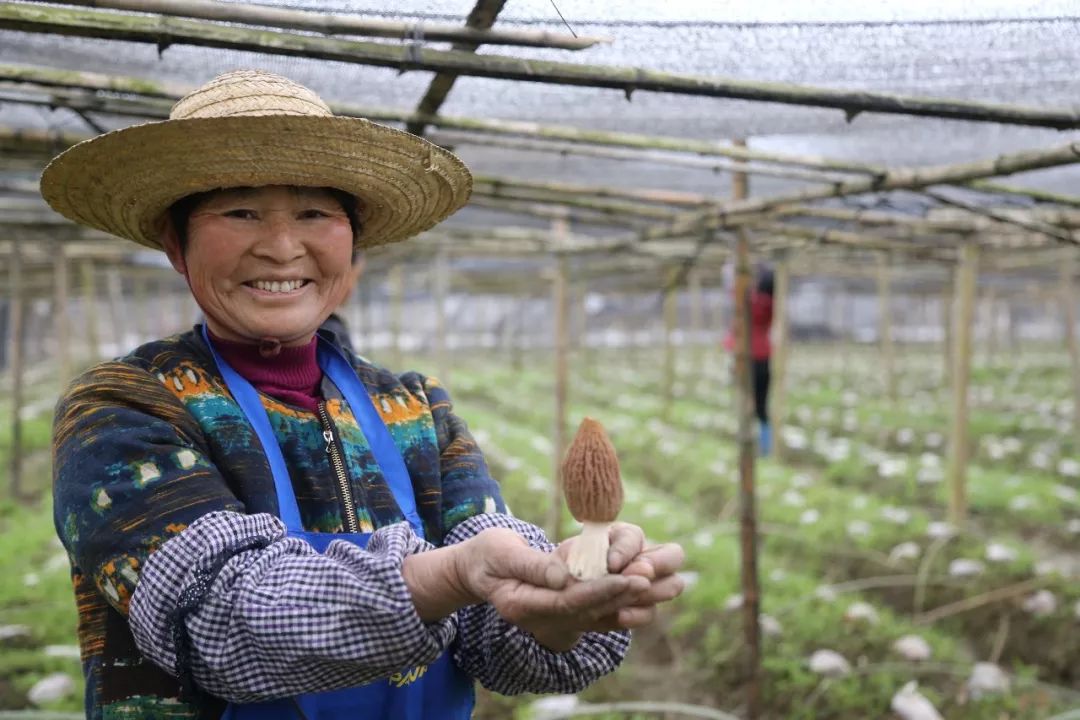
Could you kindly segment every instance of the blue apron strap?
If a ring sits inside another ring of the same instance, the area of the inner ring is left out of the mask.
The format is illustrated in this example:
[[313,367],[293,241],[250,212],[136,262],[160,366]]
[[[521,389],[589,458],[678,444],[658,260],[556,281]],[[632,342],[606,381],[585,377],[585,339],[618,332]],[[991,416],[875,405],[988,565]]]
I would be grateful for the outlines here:
[[386,425],[377,411],[365,385],[360,380],[353,366],[334,345],[319,336],[318,354],[319,364],[344,397],[358,422],[376,462],[402,513],[419,537],[424,538],[423,525],[417,511],[415,497],[410,477],[403,458]]
[[279,508],[279,516],[290,532],[304,531],[298,505],[296,500],[287,466],[276,437],[270,425],[269,418],[256,390],[248,381],[241,376],[218,354],[211,341],[205,324],[202,324],[202,335],[229,390],[255,431],[271,469]]

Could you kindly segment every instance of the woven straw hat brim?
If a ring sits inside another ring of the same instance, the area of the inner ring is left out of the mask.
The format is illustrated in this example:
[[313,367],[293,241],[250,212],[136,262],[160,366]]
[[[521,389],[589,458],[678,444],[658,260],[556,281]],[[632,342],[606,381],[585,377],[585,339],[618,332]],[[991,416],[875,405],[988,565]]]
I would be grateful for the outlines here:
[[41,195],[59,213],[76,222],[158,249],[160,219],[171,204],[187,195],[220,188],[283,185],[336,188],[358,197],[363,225],[358,247],[370,247],[403,240],[427,230],[462,207],[471,195],[472,177],[458,157],[416,136],[359,118],[268,115],[170,120],[125,128],[77,144],[53,160],[42,174]]

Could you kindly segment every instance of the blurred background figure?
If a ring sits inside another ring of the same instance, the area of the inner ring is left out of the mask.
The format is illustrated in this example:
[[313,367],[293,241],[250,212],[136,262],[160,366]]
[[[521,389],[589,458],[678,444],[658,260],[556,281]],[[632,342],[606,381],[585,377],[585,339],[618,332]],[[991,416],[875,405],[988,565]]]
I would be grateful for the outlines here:
[[[774,271],[765,264],[759,268],[754,288],[750,292],[750,335],[751,367],[755,412],[759,425],[758,447],[761,456],[769,456],[772,446],[772,430],[768,415],[768,398],[771,375],[770,371],[771,345],[770,335],[773,316],[773,299]],[[734,317],[724,341],[724,347],[734,356],[736,349]],[[734,287],[733,263],[724,267],[725,283]],[[730,365],[734,373],[735,362]]]

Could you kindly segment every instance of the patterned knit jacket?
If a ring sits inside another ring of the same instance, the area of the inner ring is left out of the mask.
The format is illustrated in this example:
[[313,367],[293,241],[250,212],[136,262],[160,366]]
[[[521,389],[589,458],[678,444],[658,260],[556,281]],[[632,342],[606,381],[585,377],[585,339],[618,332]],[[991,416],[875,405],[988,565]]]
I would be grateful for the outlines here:
[[[200,518],[216,511],[278,514],[272,475],[257,437],[226,388],[200,336],[189,332],[144,345],[122,359],[97,365],[74,382],[59,403],[54,426],[54,500],[56,529],[70,556],[79,618],[79,639],[87,685],[87,716],[93,719],[218,717],[224,704],[206,696],[197,702],[182,698],[177,678],[140,656],[128,623],[128,607],[141,571],[151,553]],[[505,503],[464,423],[452,414],[448,394],[433,380],[411,372],[399,377],[353,355],[354,367],[386,424],[407,465],[428,542],[438,545],[462,520],[485,512],[505,513]],[[262,395],[262,399],[288,466],[306,531],[343,532],[342,502],[331,476],[320,418]],[[361,532],[370,532],[404,520],[357,424],[331,382],[323,381],[323,398],[343,449]]]

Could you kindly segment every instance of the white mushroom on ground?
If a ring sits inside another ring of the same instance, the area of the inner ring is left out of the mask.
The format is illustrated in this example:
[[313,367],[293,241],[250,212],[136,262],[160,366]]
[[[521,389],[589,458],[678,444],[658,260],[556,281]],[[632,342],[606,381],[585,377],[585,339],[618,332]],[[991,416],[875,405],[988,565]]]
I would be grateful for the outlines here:
[[958,558],[950,562],[947,574],[951,577],[974,577],[982,574],[985,570],[985,564],[981,561],[972,559]]
[[911,681],[893,696],[890,705],[891,710],[903,720],[943,720],[941,715],[929,700],[918,691],[917,682]]
[[927,524],[926,535],[932,539],[941,539],[953,537],[957,534],[956,529],[950,524],[946,522],[935,521]]
[[1060,484],[1056,484],[1052,491],[1055,497],[1063,502],[1074,504],[1080,503],[1080,491],[1072,487]]
[[919,636],[915,635],[907,635],[898,639],[893,643],[892,647],[895,652],[908,661],[919,662],[927,660],[932,656],[932,651],[926,640]]
[[879,621],[878,613],[873,606],[865,602],[856,602],[849,606],[844,614],[844,619],[849,622],[854,623],[860,623],[870,625],[876,625]]
[[823,585],[816,588],[814,592],[814,597],[825,602],[833,602],[839,597],[837,592],[831,585]]
[[982,662],[976,663],[968,680],[966,686],[972,698],[977,700],[989,696],[1007,693],[1010,688],[1010,682],[1008,677],[1000,667],[993,663]]
[[579,706],[579,698],[575,695],[551,695],[542,697],[534,701],[529,707],[531,720],[549,720],[553,718],[564,718]]
[[805,498],[797,490],[786,490],[781,497],[781,502],[785,505],[792,507],[803,507],[806,503]]
[[851,664],[841,655],[832,650],[822,649],[814,652],[809,659],[809,668],[812,672],[829,677],[839,677],[847,675],[851,672]]
[[1022,605],[1023,610],[1037,617],[1044,617],[1053,614],[1057,609],[1057,599],[1055,595],[1048,590],[1043,589],[1027,597],[1024,601]]
[[816,524],[820,519],[820,511],[811,508],[803,511],[800,515],[799,522],[804,525],[809,525]]
[[868,522],[861,520],[853,520],[847,524],[846,530],[848,535],[853,538],[858,539],[864,538],[870,535],[872,528]]
[[74,680],[65,673],[54,673],[44,677],[33,685],[27,693],[27,699],[31,704],[39,706],[54,702],[75,693],[76,687]]
[[601,424],[587,416],[582,422],[563,460],[561,481],[565,499],[571,515],[583,525],[582,532],[571,547],[567,562],[571,574],[581,580],[591,580],[608,574],[609,532],[623,504],[623,491],[617,455]]
[[880,514],[883,519],[898,525],[904,525],[910,522],[911,518],[911,512],[903,508],[899,508],[891,506],[886,506],[881,509]]
[[699,579],[699,573],[695,571],[681,571],[676,574],[682,579],[684,586],[684,590],[688,591],[696,585]]
[[988,561],[999,563],[1012,562],[1017,559],[1018,555],[1016,550],[1000,543],[992,542],[987,545],[985,556]]
[[771,616],[763,613],[759,618],[760,630],[765,637],[779,637],[782,633],[782,627],[778,620]]
[[1029,495],[1019,495],[1010,499],[1008,503],[1008,509],[1015,512],[1027,510],[1036,507],[1037,503],[1035,499]]
[[708,530],[699,530],[693,537],[692,541],[697,547],[706,548],[712,547],[715,541],[715,536],[713,532]]
[[895,565],[903,561],[915,560],[919,558],[921,554],[921,549],[919,545],[912,541],[906,541],[895,546],[890,552],[888,558],[889,565]]
[[1066,524],[1066,531],[1072,534],[1080,534],[1080,518],[1076,518],[1069,520]]
[[732,612],[740,609],[743,605],[743,598],[742,594],[737,594],[729,597],[725,602],[723,607],[725,611]]

